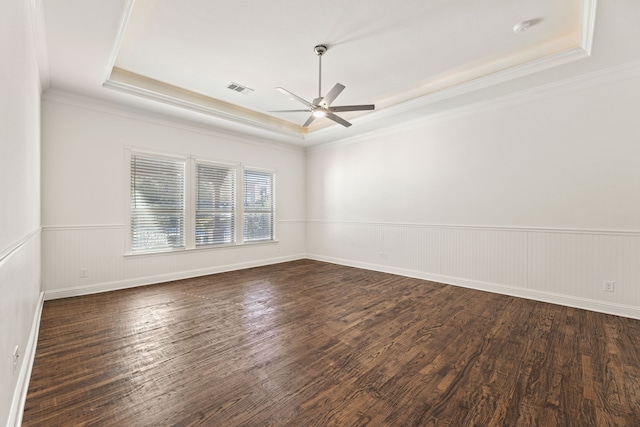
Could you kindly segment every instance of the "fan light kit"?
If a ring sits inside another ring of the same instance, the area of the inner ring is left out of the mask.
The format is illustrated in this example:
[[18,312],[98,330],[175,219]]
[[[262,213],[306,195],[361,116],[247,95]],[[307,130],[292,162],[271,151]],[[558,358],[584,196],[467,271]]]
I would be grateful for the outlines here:
[[375,105],[371,104],[363,105],[337,106],[331,106],[331,104],[346,87],[338,82],[324,97],[321,96],[322,70],[322,56],[328,49],[326,45],[317,45],[313,49],[319,59],[319,72],[318,97],[309,102],[304,99],[281,87],[275,88],[279,91],[285,94],[291,98],[305,105],[308,109],[290,110],[279,110],[270,112],[311,112],[310,116],[302,126],[304,128],[308,127],[316,118],[326,117],[346,127],[352,124],[333,113],[338,112],[375,110]]
[[530,28],[531,24],[531,21],[524,21],[514,25],[513,30],[516,33],[521,33],[526,31]]

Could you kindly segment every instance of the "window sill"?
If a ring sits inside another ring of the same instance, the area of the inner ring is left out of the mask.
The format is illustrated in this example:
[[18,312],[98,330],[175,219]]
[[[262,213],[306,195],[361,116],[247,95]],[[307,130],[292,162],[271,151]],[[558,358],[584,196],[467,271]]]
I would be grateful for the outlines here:
[[256,246],[278,244],[279,240],[267,240],[263,241],[259,241],[239,243],[229,244],[210,245],[192,248],[176,249],[153,251],[129,252],[122,255],[126,258],[133,257],[146,257],[164,255],[171,255],[216,250],[233,249]]

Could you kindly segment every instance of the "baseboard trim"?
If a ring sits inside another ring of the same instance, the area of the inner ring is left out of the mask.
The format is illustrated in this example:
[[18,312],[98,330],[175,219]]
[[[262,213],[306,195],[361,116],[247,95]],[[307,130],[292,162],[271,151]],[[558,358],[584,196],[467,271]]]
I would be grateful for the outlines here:
[[35,357],[40,325],[41,316],[45,298],[45,293],[41,292],[39,297],[32,324],[27,344],[24,353],[24,359],[22,362],[16,387],[14,393],[7,422],[7,427],[17,427],[21,426],[28,388]]
[[307,254],[306,258],[314,260],[387,273],[436,282],[456,286],[533,300],[619,316],[636,319],[640,319],[640,307],[631,306],[548,292],[528,289],[449,276],[406,269],[390,266],[311,254]]
[[302,259],[305,259],[305,255],[294,255],[292,256],[287,256],[218,266],[151,276],[140,277],[117,281],[98,283],[80,287],[67,288],[56,290],[48,290],[45,294],[45,300],[51,300],[79,296],[124,289],[189,278],[196,277],[225,272],[257,267]]

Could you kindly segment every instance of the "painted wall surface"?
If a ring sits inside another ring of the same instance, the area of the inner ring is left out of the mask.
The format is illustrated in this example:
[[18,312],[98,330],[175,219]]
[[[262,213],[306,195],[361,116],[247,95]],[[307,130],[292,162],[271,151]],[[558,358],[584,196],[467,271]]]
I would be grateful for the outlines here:
[[[0,392],[0,425],[12,424],[17,417],[16,405],[25,383],[26,373],[25,353],[40,299],[40,128],[39,124],[40,108],[40,85],[33,36],[32,18],[26,1],[4,2],[0,16],[0,51],[2,55],[3,65],[0,69],[0,166],[0,296]],[[18,363],[14,368],[13,353],[16,346],[20,347]]]
[[638,113],[640,106],[640,78],[617,82],[549,99],[496,109],[487,107],[455,117],[414,123],[336,147],[313,149],[309,155],[309,217],[314,220],[331,220],[558,228],[640,230],[639,165],[640,154]]
[[[377,134],[314,149],[308,153],[308,251],[312,257],[555,302],[640,317],[640,121],[640,76],[636,76],[552,96],[515,99],[505,105],[497,103],[435,119],[427,118]],[[615,281],[615,293],[603,293],[603,280]]]
[[[85,100],[68,101],[68,97],[63,100],[44,99],[42,118],[43,136],[42,159],[43,189],[43,282],[49,298],[120,288],[299,258],[305,253],[305,200],[304,153],[301,149],[262,143],[248,138],[229,135],[123,111],[113,107],[98,107]],[[277,244],[262,244],[154,255],[124,256],[128,234],[126,213],[127,199],[127,148],[165,153],[186,154],[215,161],[240,162],[245,165],[276,170],[276,186]],[[80,278],[80,268],[87,268],[87,278]]]

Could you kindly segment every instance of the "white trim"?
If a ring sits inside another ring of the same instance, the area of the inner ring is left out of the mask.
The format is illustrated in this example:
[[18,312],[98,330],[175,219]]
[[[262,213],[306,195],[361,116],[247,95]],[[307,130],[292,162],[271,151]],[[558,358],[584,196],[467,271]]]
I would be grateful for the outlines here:
[[[352,119],[351,123],[362,126],[369,125],[374,129],[380,128],[379,122],[383,126],[391,118],[421,109],[438,102],[484,89],[492,86],[574,61],[588,57],[587,53],[580,46],[566,51],[533,61],[456,85],[398,104]],[[308,134],[305,140],[310,144],[317,144],[334,140],[345,134],[345,132],[337,132],[337,128],[332,126]]]
[[[192,208],[188,205],[194,201],[188,192],[192,189],[192,180],[191,175],[193,171],[192,165],[193,161],[190,155],[186,154],[163,154],[159,152],[139,151],[129,147],[126,148],[128,164],[125,165],[125,177],[128,188],[125,192],[126,202],[128,206],[125,211],[127,226],[127,235],[125,238],[125,256],[132,255],[139,253],[143,254],[159,252],[172,252],[193,249],[193,247],[188,247],[189,241],[187,234],[190,228],[190,223],[195,220],[195,214],[191,218]],[[132,247],[132,226],[131,219],[132,215],[131,206],[131,171],[133,156],[150,160],[164,160],[182,164],[183,177],[183,208],[182,213],[184,221],[183,240],[183,245],[178,247],[166,247],[149,250],[134,251]]]
[[[315,220],[297,219],[280,219],[275,222],[283,224],[288,223],[305,223],[356,225],[379,226],[408,227],[440,228],[457,229],[473,229],[482,230],[532,232],[559,233],[573,233],[586,234],[640,236],[640,230],[591,229],[583,229],[525,226],[504,226],[482,225],[458,224],[413,223],[362,221]],[[72,224],[70,225],[57,225],[45,226],[31,233],[17,244],[10,247],[14,249],[5,250],[4,254],[12,252],[41,230],[46,231],[96,230],[97,229],[123,229],[127,226],[124,224],[100,224],[84,225]],[[0,254],[0,261],[5,257]]]
[[30,18],[32,22],[33,38],[35,57],[38,68],[40,88],[40,93],[46,90],[50,87],[50,69],[45,26],[44,9],[42,6],[42,0],[29,0],[29,8]]
[[[189,177],[191,182],[188,195],[189,201],[187,208],[189,215],[189,233],[187,236],[187,249],[194,249],[215,248],[237,245],[237,236],[238,220],[236,211],[236,207],[238,202],[238,184],[237,180],[238,174],[238,169],[241,168],[241,164],[237,162],[235,163],[223,163],[218,161],[208,160],[193,157],[191,163],[191,169]],[[234,173],[233,194],[234,208],[233,215],[234,227],[233,231],[234,235],[234,239],[231,243],[214,244],[197,246],[196,239],[197,205],[198,165],[211,166],[220,169],[224,169]]]
[[[173,153],[139,149],[129,146],[125,146],[125,187],[124,191],[125,197],[126,233],[124,246],[124,257],[143,255],[173,253],[181,253],[185,251],[224,247],[240,246],[248,244],[277,242],[276,232],[277,226],[276,179],[277,169],[247,166],[240,162],[221,162],[213,160],[199,160],[196,155],[181,153]],[[185,208],[184,212],[185,224],[184,247],[178,248],[164,248],[159,250],[139,251],[133,251],[131,244],[131,164],[132,156],[185,161],[185,183],[184,192]],[[197,247],[195,241],[196,203],[196,167],[198,163],[223,167],[236,171],[235,195],[236,209],[234,213],[235,229],[235,242],[230,244],[212,245]],[[245,171],[252,171],[268,173],[272,178],[272,196],[273,200],[272,219],[273,228],[272,233],[273,239],[265,240],[244,242],[244,175]]]
[[208,158],[203,157],[199,156],[192,156],[192,158],[196,164],[202,164],[219,167],[223,168],[234,169],[238,168],[241,164],[240,162],[225,161]]
[[[232,114],[196,103],[188,101],[172,96],[113,80],[109,79],[103,83],[103,87],[146,99],[198,113],[207,115],[212,117],[244,126],[247,126],[274,134],[279,136],[292,137],[302,140],[302,133],[288,129],[284,126],[292,126],[290,122],[280,121],[281,126],[277,126],[263,123],[258,120],[254,120],[238,115]],[[268,118],[275,119],[260,113],[255,114]]]
[[125,147],[125,150],[130,152],[131,155],[142,156],[140,157],[148,156],[153,158],[157,158],[173,160],[182,160],[186,161],[190,158],[189,154],[174,152],[162,151],[150,149],[140,149],[132,147]]
[[21,239],[19,241],[15,242],[11,245],[10,245],[5,249],[0,252],[0,263],[1,263],[12,254],[18,250],[22,247],[32,238],[42,232],[42,227],[38,227],[38,228],[29,233]]
[[38,337],[40,325],[40,321],[45,297],[45,293],[41,291],[34,315],[28,340],[24,353],[24,359],[22,362],[10,409],[7,423],[7,427],[19,427],[22,423],[23,414],[32,370],[35,358]]
[[129,147],[125,147],[124,153],[125,161],[124,168],[125,174],[124,185],[125,187],[123,192],[124,196],[124,204],[125,220],[126,224],[124,240],[124,254],[128,254],[132,253],[132,240],[131,235],[132,225],[131,218],[132,214],[131,209],[131,200],[132,196],[131,187],[131,173],[132,157],[135,153],[133,149]]
[[236,170],[236,192],[235,196],[236,204],[235,215],[236,213],[235,222],[236,220],[235,229],[235,241],[239,246],[244,244],[244,170],[244,166],[241,162]]
[[168,255],[172,255],[190,253],[202,251],[215,250],[233,249],[253,246],[255,245],[276,244],[281,243],[277,240],[263,240],[261,241],[255,241],[240,243],[232,243],[214,244],[192,247],[194,248],[180,248],[169,250],[142,251],[131,253],[122,254],[126,258],[135,258],[149,256]]
[[127,0],[122,12],[119,22],[117,33],[114,42],[104,74],[102,81],[106,81],[110,77],[122,43],[128,22],[134,6],[135,0]]
[[71,225],[61,225],[43,226],[41,231],[59,231],[82,230],[109,229],[124,229],[126,226],[126,224],[102,224],[80,225]]
[[481,230],[504,231],[529,232],[560,233],[568,233],[608,235],[640,236],[640,230],[618,230],[596,229],[577,229],[563,228],[541,227],[513,226],[509,227],[503,226],[479,225],[451,224],[415,223],[381,222],[355,221],[319,220],[306,220],[307,223],[328,224],[353,225],[378,226],[405,227],[440,228],[447,229],[468,229]]
[[595,29],[596,16],[597,6],[597,0],[582,0],[582,17],[581,40],[581,46],[589,56],[591,54]]
[[127,118],[131,118],[153,124],[201,134],[224,140],[248,144],[263,147],[276,148],[292,152],[303,152],[305,148],[300,145],[302,141],[300,137],[286,139],[280,138],[276,139],[262,134],[258,136],[221,127],[221,126],[152,111],[117,102],[94,97],[89,97],[58,89],[49,89],[43,93],[42,100],[49,102],[92,110]]
[[307,254],[307,258],[314,260],[370,270],[393,274],[473,289],[477,290],[550,303],[630,318],[640,319],[640,308],[632,306],[612,303],[583,298],[504,285],[423,272],[383,265],[317,255]]
[[[277,228],[277,197],[276,193],[277,179],[277,169],[273,169],[249,166],[241,164],[241,173],[242,177],[241,186],[241,196],[239,201],[241,213],[240,217],[241,225],[239,228],[241,229],[240,236],[240,244],[253,244],[277,242],[277,234],[276,236]],[[271,212],[273,217],[272,220],[273,227],[272,232],[272,239],[268,240],[262,240],[245,242],[244,237],[244,199],[245,195],[244,180],[244,175],[246,171],[261,172],[271,174],[272,180],[272,208]]]
[[[363,132],[338,138],[337,134],[332,138],[326,138],[308,141],[316,145],[307,147],[307,152],[314,152],[364,141],[371,135],[382,136],[395,134],[401,129],[407,129],[429,122],[446,119],[461,118],[473,114],[511,107],[526,103],[555,97],[597,86],[602,85],[640,76],[640,59],[629,62],[538,86],[477,102],[432,113],[419,114],[420,105],[398,111],[397,114],[413,111],[415,117],[384,126],[376,126],[374,122]],[[378,119],[386,119],[392,115],[386,115]],[[370,116],[362,116],[362,120]]]
[[[124,229],[128,226],[125,224],[95,224],[87,225],[73,224],[68,225],[58,225],[44,226],[40,229],[43,231],[60,231],[83,230],[110,229]],[[283,219],[276,221],[279,223],[305,223],[308,221],[304,219],[291,219],[289,220]],[[0,261],[2,258],[0,255]]]
[[185,206],[184,212],[185,216],[185,231],[184,242],[186,250],[191,250],[196,248],[195,240],[196,226],[196,205],[195,207],[196,199],[196,182],[197,180],[195,176],[197,172],[195,161],[191,156],[185,164],[184,200]]
[[[141,277],[129,279],[102,283],[79,287],[66,288],[57,290],[47,291],[45,295],[45,300],[50,300],[78,296],[87,295],[104,292],[124,289],[195,277],[262,266],[297,260],[306,258],[302,255],[293,255],[245,262],[198,269],[158,275]],[[244,245],[245,248],[250,245]]]

